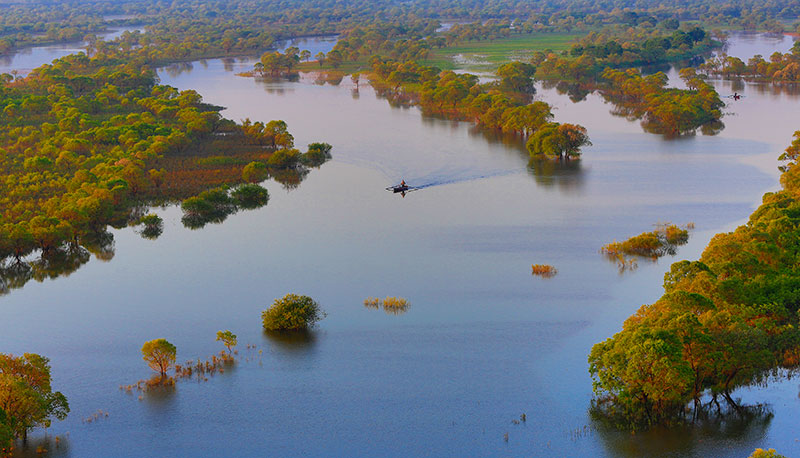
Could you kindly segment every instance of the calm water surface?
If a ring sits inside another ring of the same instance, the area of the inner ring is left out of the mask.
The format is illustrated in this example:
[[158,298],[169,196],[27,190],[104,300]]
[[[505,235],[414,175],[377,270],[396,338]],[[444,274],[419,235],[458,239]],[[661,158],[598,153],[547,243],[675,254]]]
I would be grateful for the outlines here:
[[[85,51],[86,42],[81,41],[77,42],[65,43],[43,46],[24,48],[13,54],[0,56],[0,73],[9,73],[16,70],[20,76],[25,76],[33,69],[42,65],[51,63],[54,60],[72,54]],[[134,32],[143,29],[140,27],[111,27],[105,32],[95,34],[99,37],[108,41],[113,40],[121,36],[125,31]]]
[[[777,188],[776,156],[790,141],[800,111],[797,97],[744,85],[745,98],[727,107],[723,133],[670,141],[642,131],[637,122],[609,115],[612,107],[593,94],[578,105],[549,89],[538,94],[556,107],[556,120],[586,125],[593,142],[581,162],[528,166],[523,148],[487,138],[467,124],[422,117],[417,109],[392,108],[365,84],[356,92],[347,78],[338,86],[316,84],[313,75],[296,82],[262,82],[235,76],[253,62],[212,60],[160,74],[163,83],[198,90],[208,102],[228,107],[223,114],[232,119],[286,120],[300,147],[317,140],[334,144],[333,158],[292,191],[267,181],[272,200],[264,209],[236,214],[223,223],[194,231],[181,227],[179,208],[156,209],[165,221],[165,233],[155,241],[144,240],[131,229],[114,231],[116,256],[106,263],[94,259],[69,277],[29,285],[1,298],[0,348],[7,353],[37,352],[51,358],[55,386],[69,398],[73,413],[47,434],[70,435],[52,456],[747,456],[755,447],[774,447],[787,456],[800,454],[795,415],[799,406],[796,381],[739,393],[745,402],[767,402],[774,414],[706,431],[654,432],[634,436],[594,427],[586,412],[592,394],[586,359],[591,345],[612,335],[638,306],[660,297],[663,274],[675,259],[697,258],[712,235],[742,223],[766,191]],[[117,387],[150,376],[139,352],[143,341],[164,336],[178,347],[179,361],[207,356],[221,349],[213,335],[224,328],[239,335],[240,348],[252,343],[264,352],[240,350],[243,360],[232,370],[203,382],[182,381],[173,393],[127,395]],[[603,244],[648,230],[659,221],[697,224],[690,241],[678,254],[622,275],[597,252]],[[260,312],[288,291],[310,295],[321,303],[329,315],[310,336],[292,339],[269,337],[261,332]],[[394,316],[362,306],[366,296],[403,296],[413,304],[406,314]],[[732,48],[770,54],[775,42],[757,37],[734,38]],[[401,198],[382,189],[402,179],[425,188]],[[548,280],[530,276],[530,264],[555,264],[560,274]],[[100,408],[110,416],[89,424],[82,421]],[[525,412],[527,423],[512,424]]]

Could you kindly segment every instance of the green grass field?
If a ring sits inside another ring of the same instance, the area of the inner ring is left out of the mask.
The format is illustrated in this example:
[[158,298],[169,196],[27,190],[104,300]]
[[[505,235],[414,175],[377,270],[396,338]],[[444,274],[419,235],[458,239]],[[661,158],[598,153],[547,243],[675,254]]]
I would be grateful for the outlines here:
[[456,46],[434,50],[424,64],[436,66],[443,69],[464,69],[490,71],[496,69],[499,65],[514,60],[528,60],[533,52],[549,49],[556,51],[560,51],[569,49],[573,40],[583,34],[555,33],[535,33],[531,34],[515,35],[506,39],[501,39],[489,41],[479,41],[463,43]]

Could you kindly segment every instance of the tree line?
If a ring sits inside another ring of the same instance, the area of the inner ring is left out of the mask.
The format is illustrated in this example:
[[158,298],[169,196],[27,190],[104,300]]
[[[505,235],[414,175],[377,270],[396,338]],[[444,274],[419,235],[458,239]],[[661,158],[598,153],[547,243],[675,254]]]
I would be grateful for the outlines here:
[[698,67],[699,71],[709,75],[720,76],[724,78],[742,78],[747,80],[777,83],[800,83],[800,41],[797,41],[789,52],[785,53],[775,52],[769,56],[769,60],[764,59],[763,55],[756,55],[750,58],[746,63],[740,58],[723,54],[710,58]]
[[457,73],[419,64],[413,61],[400,62],[375,56],[371,60],[370,82],[377,91],[394,103],[418,105],[425,114],[443,116],[453,119],[468,120],[485,129],[514,135],[527,142],[528,149],[532,156],[541,156],[574,158],[580,156],[580,147],[589,144],[585,129],[579,126],[555,123],[550,105],[541,101],[529,101],[533,89],[532,78],[535,68],[529,64],[514,62],[501,66],[498,70],[499,81],[484,84],[480,84],[476,75]]

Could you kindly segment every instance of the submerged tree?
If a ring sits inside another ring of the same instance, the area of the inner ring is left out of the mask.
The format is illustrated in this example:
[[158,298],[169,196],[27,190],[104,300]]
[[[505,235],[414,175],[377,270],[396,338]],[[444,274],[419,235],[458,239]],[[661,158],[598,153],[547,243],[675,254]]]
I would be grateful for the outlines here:
[[237,344],[237,336],[229,330],[225,331],[218,331],[216,335],[216,341],[221,341],[228,350],[228,355],[231,357],[233,349]]
[[[49,427],[51,423],[51,418],[61,420],[67,417],[70,409],[66,398],[61,392],[52,392],[49,360],[37,354],[27,353],[20,357],[0,353],[0,412],[4,413],[5,421],[0,414],[0,438],[1,440],[4,429],[15,437],[25,440],[30,429],[41,426]],[[5,444],[0,440],[0,447]]]
[[150,368],[160,373],[162,377],[166,377],[167,373],[176,361],[176,347],[165,339],[160,338],[145,342],[142,348],[143,359],[145,360]]
[[580,149],[584,146],[591,145],[585,128],[581,126],[572,124],[549,123],[534,133],[529,139],[526,145],[531,157],[543,156],[553,158],[576,158],[580,156]]
[[273,305],[262,313],[262,319],[264,330],[302,330],[314,327],[317,322],[325,316],[318,303],[308,296],[302,296],[290,293],[283,297],[274,301]]

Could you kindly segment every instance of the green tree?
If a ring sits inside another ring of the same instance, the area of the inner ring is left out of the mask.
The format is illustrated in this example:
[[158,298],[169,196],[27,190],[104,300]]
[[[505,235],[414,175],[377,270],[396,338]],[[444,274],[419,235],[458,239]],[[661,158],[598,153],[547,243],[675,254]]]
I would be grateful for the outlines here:
[[13,433],[9,424],[9,419],[4,410],[0,409],[0,455],[8,448],[12,445],[14,437]]
[[262,313],[262,320],[264,329],[269,330],[301,330],[311,328],[321,319],[325,316],[318,303],[308,296],[302,296],[290,293],[283,297],[274,301],[273,305]]
[[569,158],[580,156],[580,150],[582,146],[591,145],[585,128],[579,125],[569,124],[550,123],[545,126],[534,133],[529,139],[526,145],[529,152],[532,157],[543,156],[554,158],[564,157]]
[[[49,427],[51,423],[51,417],[61,420],[65,418],[69,412],[69,407],[66,397],[59,392],[52,392],[49,360],[37,354],[27,353],[20,357],[0,353],[0,411],[4,412],[6,418],[5,422],[6,428],[10,430],[14,437],[26,439],[29,430],[37,426]],[[0,423],[0,431],[4,427]]]
[[242,170],[242,179],[247,182],[254,183],[260,182],[266,179],[268,175],[268,171],[267,167],[264,163],[260,162],[249,162]]
[[234,188],[231,192],[231,197],[237,207],[247,209],[252,209],[261,207],[267,204],[269,199],[269,193],[266,189],[257,184],[249,183],[245,183]]
[[177,352],[176,347],[165,339],[161,338],[145,342],[142,348],[142,352],[143,358],[147,363],[150,368],[160,373],[162,377],[166,377],[167,373],[175,362]]
[[216,335],[216,341],[221,341],[228,350],[228,355],[231,356],[233,349],[237,344],[237,336],[229,330],[225,331],[218,331]]

